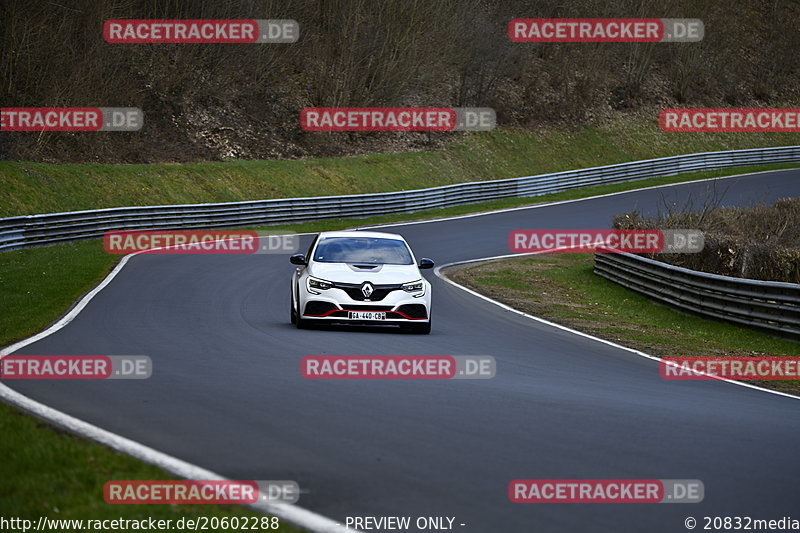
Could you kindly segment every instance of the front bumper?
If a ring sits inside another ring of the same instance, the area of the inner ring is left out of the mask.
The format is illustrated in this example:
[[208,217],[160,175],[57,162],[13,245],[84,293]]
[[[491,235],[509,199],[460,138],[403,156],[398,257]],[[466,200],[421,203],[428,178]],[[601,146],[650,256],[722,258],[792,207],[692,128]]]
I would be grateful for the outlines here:
[[[379,324],[384,323],[395,323],[424,322],[430,319],[430,297],[428,293],[421,297],[416,298],[404,292],[394,291],[381,300],[376,302],[354,300],[348,297],[344,290],[329,289],[338,293],[334,296],[308,294],[301,302],[303,311],[301,316],[305,319],[338,322]],[[349,318],[349,311],[363,311],[386,312],[386,320],[373,320],[353,319]]]

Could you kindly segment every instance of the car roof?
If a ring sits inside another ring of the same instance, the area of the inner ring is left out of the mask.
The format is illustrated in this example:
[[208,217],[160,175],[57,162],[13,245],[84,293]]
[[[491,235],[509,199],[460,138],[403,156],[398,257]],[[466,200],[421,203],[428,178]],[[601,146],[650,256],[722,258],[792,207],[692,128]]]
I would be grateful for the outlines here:
[[404,241],[403,237],[397,234],[380,232],[362,231],[329,231],[329,232],[320,232],[320,238],[337,237],[363,237],[384,238]]

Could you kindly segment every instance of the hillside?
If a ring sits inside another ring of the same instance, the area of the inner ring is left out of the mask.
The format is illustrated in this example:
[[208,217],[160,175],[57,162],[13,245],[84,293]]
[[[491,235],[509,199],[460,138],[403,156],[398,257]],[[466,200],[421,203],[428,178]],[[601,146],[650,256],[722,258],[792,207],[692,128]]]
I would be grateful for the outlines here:
[[0,217],[118,206],[234,201],[271,198],[380,192],[421,188],[470,181],[515,177],[688,153],[753,147],[800,144],[800,135],[781,133],[700,133],[681,135],[665,133],[645,118],[626,117],[578,130],[561,126],[543,127],[534,132],[518,129],[503,129],[454,137],[437,150],[341,157],[316,157],[297,160],[245,161],[145,164],[104,164],[90,163],[64,164],[0,161]]
[[[552,126],[575,130],[599,126],[632,113],[655,120],[660,109],[667,106],[720,107],[798,107],[800,91],[800,3],[766,0],[673,0],[666,2],[636,0],[552,2],[548,0],[328,0],[323,2],[265,0],[197,0],[185,4],[144,0],[77,0],[68,3],[39,0],[4,0],[0,5],[1,36],[0,41],[0,100],[3,106],[133,106],[145,111],[145,127],[137,133],[3,133],[0,137],[0,159],[66,163],[138,163],[305,158],[439,149],[466,135],[453,133],[308,133],[299,128],[299,111],[308,106],[484,106],[496,109],[499,126],[537,132]],[[701,18],[705,24],[705,39],[700,43],[514,43],[507,37],[506,24],[514,17],[652,17]],[[294,44],[109,44],[101,38],[103,21],[114,18],[209,18],[294,19],[300,23],[301,38]]]

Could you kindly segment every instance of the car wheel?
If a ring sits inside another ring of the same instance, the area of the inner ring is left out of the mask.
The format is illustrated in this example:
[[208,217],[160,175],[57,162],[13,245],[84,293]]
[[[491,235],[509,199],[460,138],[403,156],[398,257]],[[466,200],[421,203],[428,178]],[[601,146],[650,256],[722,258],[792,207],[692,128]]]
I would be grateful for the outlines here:
[[430,334],[431,331],[432,321],[430,320],[424,323],[416,323],[407,325],[409,332],[417,334]]
[[290,299],[290,316],[291,324],[296,325],[298,316],[295,308],[293,300],[293,296],[291,296]]
[[302,318],[298,310],[295,309],[295,319],[296,317],[295,324],[298,330],[299,329],[307,329],[309,326],[309,321]]

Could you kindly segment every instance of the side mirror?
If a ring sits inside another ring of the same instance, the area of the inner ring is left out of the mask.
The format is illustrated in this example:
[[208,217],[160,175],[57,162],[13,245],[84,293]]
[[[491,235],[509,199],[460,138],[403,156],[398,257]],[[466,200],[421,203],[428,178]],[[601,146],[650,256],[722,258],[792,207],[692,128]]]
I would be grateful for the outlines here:
[[304,254],[295,254],[290,257],[290,262],[295,265],[307,265],[307,262]]
[[420,270],[421,269],[429,269],[433,268],[435,264],[434,261],[428,258],[422,258],[419,262],[418,266]]

